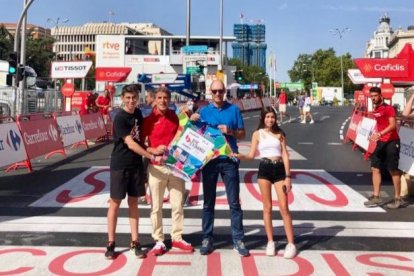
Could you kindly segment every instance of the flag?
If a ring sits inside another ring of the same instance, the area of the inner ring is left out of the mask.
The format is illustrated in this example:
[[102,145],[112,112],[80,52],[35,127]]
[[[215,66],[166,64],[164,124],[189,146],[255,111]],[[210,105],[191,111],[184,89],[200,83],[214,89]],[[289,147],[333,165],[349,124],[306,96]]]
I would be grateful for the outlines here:
[[244,17],[244,15],[242,11],[240,14],[240,19],[243,19]]

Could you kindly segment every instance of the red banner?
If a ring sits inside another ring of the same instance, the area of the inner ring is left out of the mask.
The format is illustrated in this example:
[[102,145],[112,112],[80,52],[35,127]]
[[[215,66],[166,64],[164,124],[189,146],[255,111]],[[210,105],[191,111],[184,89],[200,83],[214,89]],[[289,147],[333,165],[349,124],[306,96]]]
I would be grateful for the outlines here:
[[97,81],[119,82],[125,81],[132,69],[133,68],[127,67],[98,67],[97,66],[95,74],[96,80]]
[[371,78],[379,77],[383,78],[400,77],[407,77],[409,73],[408,68],[408,59],[398,59],[394,58],[386,59],[388,58],[382,59],[362,58],[360,59],[355,59],[355,63],[360,70],[364,77]]
[[107,133],[104,121],[101,114],[99,113],[90,113],[92,114],[80,115],[82,127],[84,131],[86,140],[87,139],[93,139],[101,137],[106,135]]
[[357,113],[358,112],[354,112],[351,119],[347,132],[346,137],[354,142],[355,142],[356,138],[358,125],[359,125],[362,120],[363,116],[362,115]]
[[30,119],[26,121],[19,121],[19,124],[23,139],[29,159],[36,157],[55,151],[63,149],[63,145],[58,129],[56,121],[52,118],[40,118],[36,119]]

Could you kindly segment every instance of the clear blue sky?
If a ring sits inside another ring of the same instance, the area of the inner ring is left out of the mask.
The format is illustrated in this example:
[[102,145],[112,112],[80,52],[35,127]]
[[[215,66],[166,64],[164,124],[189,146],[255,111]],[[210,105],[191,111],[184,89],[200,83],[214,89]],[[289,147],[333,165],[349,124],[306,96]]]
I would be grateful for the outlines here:
[[[278,81],[289,81],[287,71],[291,68],[295,59],[302,53],[312,54],[316,49],[327,49],[332,46],[338,54],[350,53],[355,58],[363,56],[367,41],[371,38],[378,25],[379,18],[387,11],[391,19],[391,25],[394,30],[401,26],[404,30],[410,25],[414,25],[414,0],[408,0],[259,0],[224,0],[224,35],[233,35],[233,23],[240,23],[240,14],[244,13],[244,23],[260,19],[266,24],[266,41],[268,45],[268,53],[274,52],[277,60],[277,72],[276,77]],[[149,22],[154,23],[174,34],[185,35],[186,9],[187,0],[152,0],[148,1],[130,0],[35,0],[30,8],[28,22],[34,24],[47,27],[54,27],[47,22],[47,18],[58,19],[69,19],[68,25],[79,25],[89,22],[98,22],[109,21],[116,22]],[[192,7],[191,34],[196,35],[219,35],[219,8],[220,0],[191,0]],[[0,22],[17,22],[23,7],[24,0],[0,0]],[[350,27],[351,32],[344,34],[342,40],[330,33],[329,29]],[[113,11],[114,15],[110,18],[109,12]]]

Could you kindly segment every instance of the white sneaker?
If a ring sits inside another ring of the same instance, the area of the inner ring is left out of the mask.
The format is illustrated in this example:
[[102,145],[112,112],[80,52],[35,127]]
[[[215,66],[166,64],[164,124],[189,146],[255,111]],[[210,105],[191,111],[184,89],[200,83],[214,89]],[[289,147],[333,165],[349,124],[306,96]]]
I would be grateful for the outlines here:
[[314,120],[312,120],[311,119],[310,124],[313,124],[314,122]]
[[306,124],[306,121],[304,120],[301,121],[302,124]]
[[275,254],[275,242],[271,241],[268,241],[266,248],[266,253],[265,251],[266,256],[274,256]]
[[296,246],[294,244],[290,243],[286,245],[284,253],[284,258],[289,259],[294,258],[296,256],[297,252]]

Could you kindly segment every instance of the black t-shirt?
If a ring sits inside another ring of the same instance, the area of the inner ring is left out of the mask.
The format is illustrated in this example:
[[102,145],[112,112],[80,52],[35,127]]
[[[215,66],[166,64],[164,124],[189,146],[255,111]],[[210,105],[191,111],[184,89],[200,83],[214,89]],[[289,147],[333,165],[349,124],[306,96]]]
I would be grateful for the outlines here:
[[114,147],[111,156],[111,161],[110,168],[117,170],[127,168],[137,168],[142,165],[142,157],[129,149],[127,145],[122,138],[131,135],[135,142],[142,145],[139,136],[141,129],[143,121],[143,117],[141,112],[139,109],[135,109],[134,113],[131,114],[122,109],[116,114],[113,123],[113,131]]

